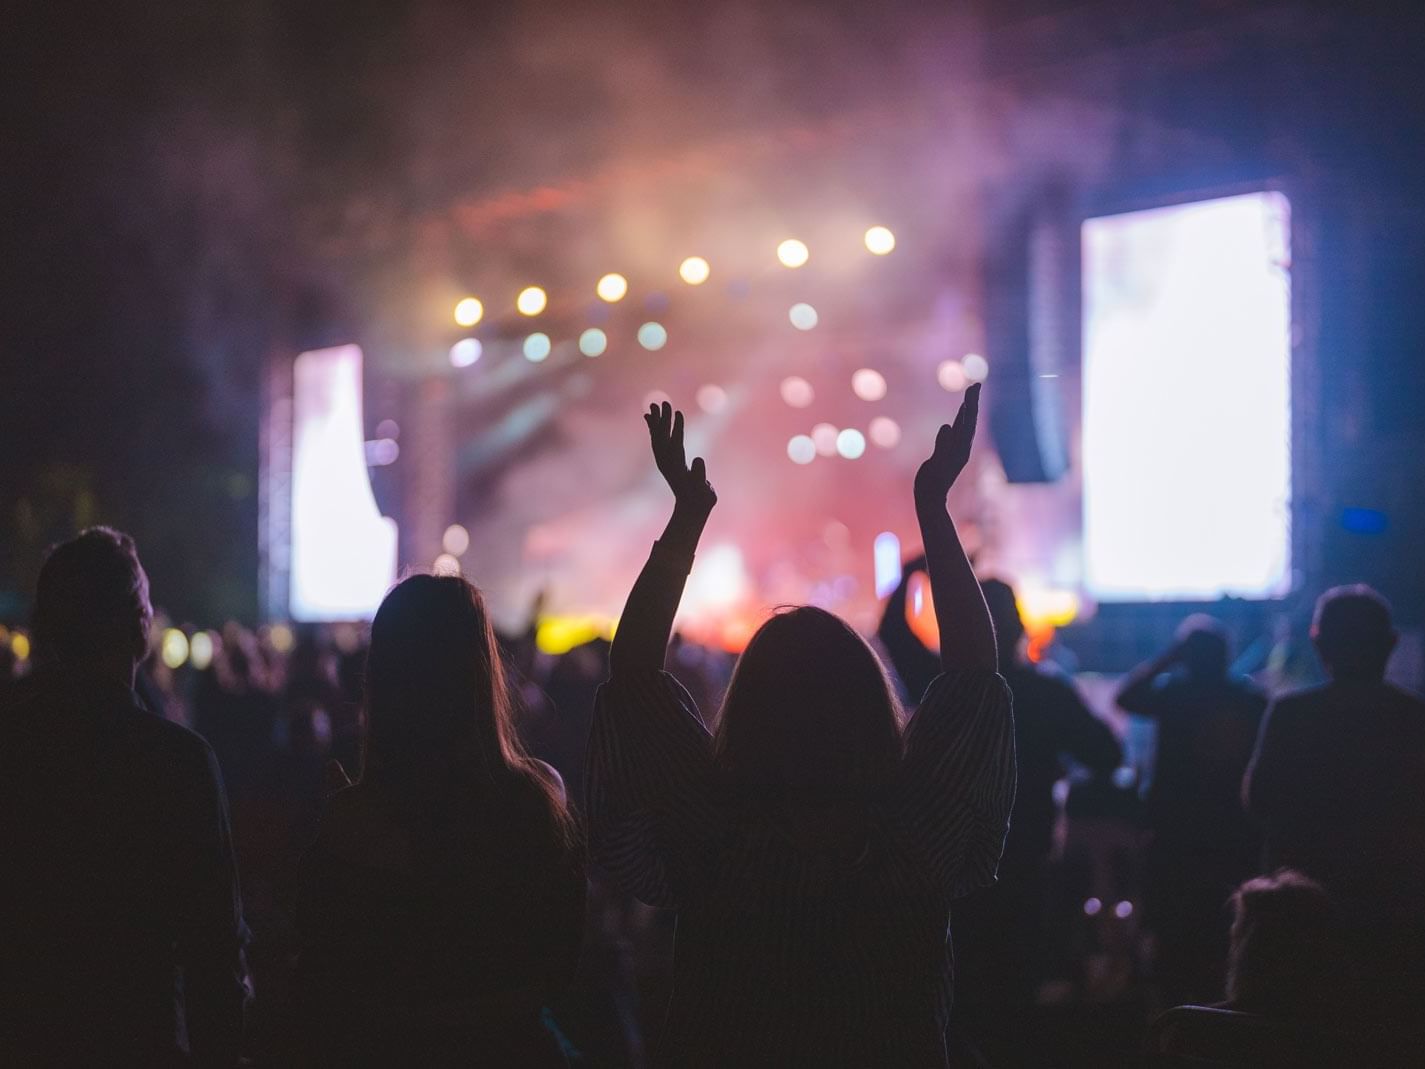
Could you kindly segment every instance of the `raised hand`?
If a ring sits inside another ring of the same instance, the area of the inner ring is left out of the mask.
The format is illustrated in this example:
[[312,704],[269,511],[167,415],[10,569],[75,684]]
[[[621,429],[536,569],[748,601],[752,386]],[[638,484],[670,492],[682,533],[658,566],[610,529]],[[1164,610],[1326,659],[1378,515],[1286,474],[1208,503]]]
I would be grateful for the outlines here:
[[967,465],[977,425],[981,384],[975,383],[969,387],[953,424],[942,425],[937,435],[932,455],[919,467],[915,480],[916,495],[938,496],[942,506],[946,494]]
[[695,510],[705,516],[717,503],[716,492],[707,480],[704,460],[700,457],[694,458],[690,467],[686,464],[684,442],[684,417],[681,411],[674,411],[670,403],[664,401],[661,405],[651,404],[644,418],[649,430],[653,455],[658,469],[673,492],[678,506]]

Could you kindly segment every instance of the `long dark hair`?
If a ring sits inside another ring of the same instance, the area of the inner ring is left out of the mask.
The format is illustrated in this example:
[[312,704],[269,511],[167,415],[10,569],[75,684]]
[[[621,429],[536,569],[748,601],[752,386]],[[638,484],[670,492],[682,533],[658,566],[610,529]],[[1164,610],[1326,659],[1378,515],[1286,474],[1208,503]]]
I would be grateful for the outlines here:
[[714,742],[715,763],[734,784],[766,794],[851,799],[872,797],[886,785],[902,754],[899,708],[882,664],[865,640],[838,616],[813,606],[780,609],[758,629],[741,655],[728,688]]
[[572,839],[572,821],[558,785],[543,765],[528,756],[518,736],[497,640],[482,594],[462,577],[419,574],[406,578],[387,594],[373,621],[366,670],[366,717],[362,779],[409,801],[456,788],[493,800],[507,798],[514,792],[532,788],[547,809],[554,828],[567,841]]

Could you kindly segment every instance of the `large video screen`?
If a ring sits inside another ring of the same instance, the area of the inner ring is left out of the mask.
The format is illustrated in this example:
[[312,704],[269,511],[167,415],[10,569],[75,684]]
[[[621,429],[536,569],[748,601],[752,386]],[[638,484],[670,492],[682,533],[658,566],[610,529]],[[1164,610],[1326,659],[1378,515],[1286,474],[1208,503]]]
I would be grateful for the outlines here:
[[1209,600],[1224,596],[1264,599],[1286,594],[1290,585],[1291,430],[1290,205],[1279,192],[1258,192],[1088,219],[1083,225],[1083,403],[1082,448],[1085,588],[1092,597],[1106,601]]

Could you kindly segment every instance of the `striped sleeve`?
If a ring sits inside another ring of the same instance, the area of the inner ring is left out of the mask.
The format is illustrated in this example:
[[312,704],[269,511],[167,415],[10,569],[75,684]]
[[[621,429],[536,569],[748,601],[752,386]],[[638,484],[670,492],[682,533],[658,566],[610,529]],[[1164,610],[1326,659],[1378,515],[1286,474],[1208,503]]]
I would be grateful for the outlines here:
[[586,775],[590,849],[592,861],[609,871],[629,893],[652,906],[676,907],[696,883],[718,833],[718,819],[711,793],[711,738],[689,693],[664,670],[616,675],[599,689],[593,718]]
[[1011,692],[997,673],[978,670],[959,670],[943,673],[932,682],[906,733],[906,753],[892,803],[892,818],[937,885],[955,899],[994,881],[1014,800],[1016,772]]

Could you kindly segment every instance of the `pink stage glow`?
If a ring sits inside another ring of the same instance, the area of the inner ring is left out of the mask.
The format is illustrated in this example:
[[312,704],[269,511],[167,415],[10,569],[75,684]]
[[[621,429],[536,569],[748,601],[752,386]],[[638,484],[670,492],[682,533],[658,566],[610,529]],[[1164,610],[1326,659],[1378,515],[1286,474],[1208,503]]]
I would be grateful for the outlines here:
[[369,619],[395,580],[397,568],[397,527],[395,521],[380,515],[368,480],[362,428],[362,350],[356,345],[303,352],[294,363],[290,613],[298,621]]
[[1225,596],[1272,598],[1289,592],[1291,477],[1289,203],[1279,192],[1261,192],[1087,220],[1083,227],[1084,361],[1083,373],[1084,575],[1087,592],[1101,600],[1206,600]]

